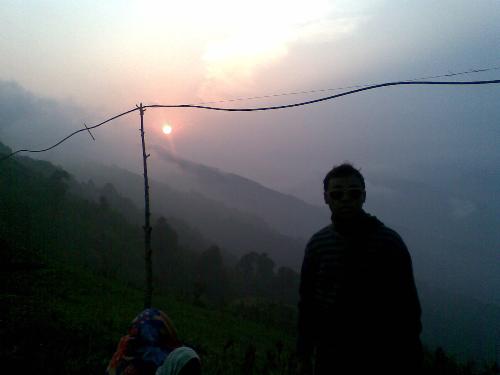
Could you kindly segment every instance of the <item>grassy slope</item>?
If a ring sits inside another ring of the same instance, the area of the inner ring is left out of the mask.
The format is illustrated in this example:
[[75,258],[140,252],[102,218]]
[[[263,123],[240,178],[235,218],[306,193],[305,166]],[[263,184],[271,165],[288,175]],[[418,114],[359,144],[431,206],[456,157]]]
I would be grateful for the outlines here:
[[[0,272],[0,341],[0,361],[8,368],[18,368],[20,373],[55,374],[102,374],[121,336],[125,334],[130,321],[142,309],[143,295],[141,290],[129,285],[94,274],[91,270],[28,254],[33,262],[20,262],[16,259],[9,264],[4,264]],[[193,346],[201,354],[204,374],[291,374],[289,365],[294,341],[294,329],[276,328],[280,325],[266,324],[243,317],[249,314],[240,314],[216,307],[200,307],[173,295],[155,295],[153,305],[167,312],[174,322],[182,340]],[[452,360],[446,359],[439,365],[434,357],[428,354],[426,358],[426,373],[434,373],[429,369],[441,366],[444,374],[478,374],[477,370],[466,372],[466,367],[458,368]],[[256,351],[256,359],[252,360],[248,354],[252,346]],[[255,372],[244,372],[253,366]],[[481,374],[495,374],[499,372],[491,371]],[[284,347],[280,352],[280,342]],[[16,251],[28,251],[23,248]]]
[[[142,248],[136,228],[130,225],[118,214],[64,193],[64,182],[53,177],[57,169],[49,163],[20,158],[3,163],[0,176],[0,292],[0,360],[19,369],[21,373],[74,374],[102,373],[119,340],[133,318],[143,308],[142,292],[133,285],[142,282],[142,259],[137,250]],[[174,297],[156,295],[155,306],[167,312],[176,324],[181,338],[195,346],[203,356],[205,374],[218,373],[223,366],[225,374],[240,374],[247,348],[251,345],[257,348],[257,364],[262,367],[268,350],[279,340],[291,347],[293,339],[288,332],[239,318],[221,309],[200,307]],[[100,264],[98,257],[103,253],[108,254],[111,270],[118,270],[105,279],[102,267],[90,269],[90,264]],[[127,284],[118,280],[130,280]],[[255,362],[249,360],[246,367]]]
[[[45,260],[43,267],[36,269],[2,270],[0,299],[2,308],[2,327],[0,332],[2,339],[1,359],[26,372],[37,373],[54,373],[76,374],[103,373],[119,339],[125,333],[129,323],[142,308],[142,292],[132,287],[94,275],[89,271],[54,263],[48,264]],[[258,323],[238,318],[232,314],[214,308],[198,307],[172,296],[155,296],[154,305],[168,313],[175,323],[181,338],[193,346],[202,354],[205,374],[219,373],[221,369],[224,374],[240,374],[247,348],[253,344],[257,349],[256,367],[265,367],[268,353],[276,352],[275,344],[280,341],[290,348],[294,339],[288,332],[276,330]]]

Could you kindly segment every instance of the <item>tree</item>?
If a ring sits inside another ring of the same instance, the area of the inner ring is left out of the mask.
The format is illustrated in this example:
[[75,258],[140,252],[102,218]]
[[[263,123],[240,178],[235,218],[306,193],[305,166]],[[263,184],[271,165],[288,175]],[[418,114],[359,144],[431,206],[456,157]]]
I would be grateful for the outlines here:
[[227,297],[229,290],[227,283],[227,274],[223,262],[220,250],[217,246],[212,246],[203,252],[202,252],[198,261],[197,274],[197,281],[199,284],[204,286],[204,290],[209,298],[213,299],[219,302],[221,302]]
[[161,288],[170,287],[177,287],[183,284],[184,279],[190,272],[183,257],[184,255],[179,246],[178,241],[178,234],[169,224],[167,220],[162,215],[156,222],[152,231],[151,246],[154,253],[155,260],[154,265],[154,270],[157,278],[161,283]]
[[262,296],[266,296],[270,297],[273,293],[272,285],[274,284],[274,272],[275,262],[269,257],[267,253],[262,253],[257,257],[256,262],[257,267],[256,270],[256,277],[257,290],[258,294]]
[[242,256],[236,265],[235,268],[243,294],[248,295],[255,295],[256,293],[257,264],[257,260],[259,256],[259,254],[255,252],[251,252]]
[[152,248],[160,250],[163,252],[166,250],[167,254],[172,253],[178,248],[178,236],[175,230],[170,226],[165,218],[162,215],[157,221],[154,227],[154,233],[152,237]]
[[275,281],[276,289],[276,294],[283,302],[292,304],[296,304],[298,299],[298,292],[300,280],[300,275],[293,270],[287,267],[280,267],[277,272]]
[[67,191],[68,187],[66,181],[70,179],[69,173],[62,169],[58,169],[53,172],[49,178],[49,181],[51,189],[51,194],[54,201],[60,201],[65,195]]

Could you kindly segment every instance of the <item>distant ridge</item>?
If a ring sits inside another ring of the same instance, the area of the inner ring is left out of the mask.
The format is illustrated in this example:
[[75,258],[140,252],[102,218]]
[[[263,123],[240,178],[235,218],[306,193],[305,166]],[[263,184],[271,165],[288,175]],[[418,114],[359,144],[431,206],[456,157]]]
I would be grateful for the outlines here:
[[[222,202],[226,205],[261,217],[275,230],[287,236],[306,238],[323,226],[329,221],[329,211],[325,208],[321,208],[305,202],[294,196],[282,193],[264,186],[254,181],[236,174],[224,172],[215,168],[196,163],[177,157],[164,148],[157,146],[153,150],[161,160],[152,161],[151,165],[157,180],[168,182],[168,184],[181,190],[193,190],[211,199]],[[318,191],[320,191],[320,183],[318,183]]]
[[[151,208],[153,214],[176,217],[188,223],[192,227],[203,235],[203,237],[227,250],[237,257],[252,251],[265,252],[280,265],[287,266],[297,270],[300,266],[306,239],[298,237],[292,237],[279,233],[260,217],[246,211],[232,207],[225,203],[208,197],[196,191],[183,191],[173,188],[169,184],[150,178]],[[138,207],[143,207],[144,203],[143,182],[142,176],[115,166],[104,166],[89,162],[66,165],[65,167],[81,181],[92,180],[97,186],[109,183],[115,186],[118,191],[133,202]]]

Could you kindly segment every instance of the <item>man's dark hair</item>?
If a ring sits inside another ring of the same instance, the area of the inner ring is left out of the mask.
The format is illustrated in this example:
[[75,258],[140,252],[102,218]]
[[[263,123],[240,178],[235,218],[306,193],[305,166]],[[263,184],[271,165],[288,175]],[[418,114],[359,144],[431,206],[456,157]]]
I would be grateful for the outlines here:
[[323,181],[324,189],[326,193],[330,179],[338,177],[343,177],[356,176],[361,182],[363,189],[365,188],[365,182],[363,177],[359,170],[354,167],[349,163],[342,163],[341,165],[335,166],[328,172]]

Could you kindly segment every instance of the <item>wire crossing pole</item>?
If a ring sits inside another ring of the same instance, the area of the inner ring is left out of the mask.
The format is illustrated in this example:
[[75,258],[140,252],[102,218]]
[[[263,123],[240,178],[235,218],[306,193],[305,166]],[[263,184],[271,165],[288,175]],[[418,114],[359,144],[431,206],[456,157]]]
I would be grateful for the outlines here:
[[143,226],[145,238],[145,281],[146,279],[145,291],[144,308],[150,308],[152,304],[152,294],[153,290],[152,279],[152,260],[151,237],[151,233],[152,229],[150,225],[149,191],[148,175],[147,170],[147,158],[151,155],[146,154],[144,133],[144,113],[146,110],[141,102],[139,108],[141,124],[140,133],[141,133],[143,157],[144,180],[145,198],[145,225]]

